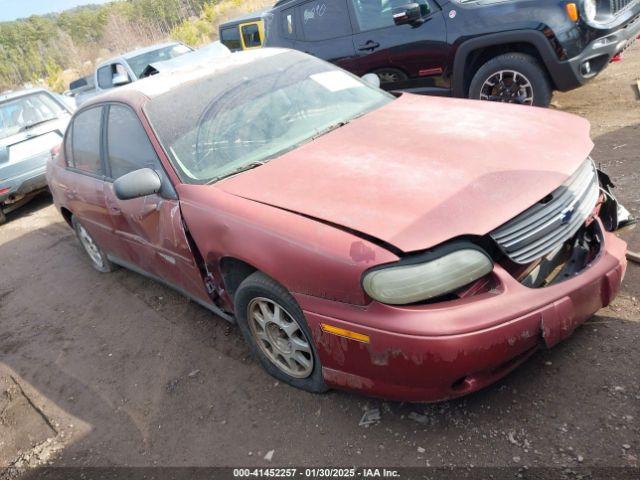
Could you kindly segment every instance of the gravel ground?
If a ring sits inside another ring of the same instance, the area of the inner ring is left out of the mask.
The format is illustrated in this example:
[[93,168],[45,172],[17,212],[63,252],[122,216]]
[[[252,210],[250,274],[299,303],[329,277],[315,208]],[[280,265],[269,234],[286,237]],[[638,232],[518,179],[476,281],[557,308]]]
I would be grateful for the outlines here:
[[[312,395],[275,382],[251,359],[237,329],[163,286],[124,269],[103,276],[92,269],[68,227],[45,196],[11,215],[0,233],[0,465],[22,469],[41,464],[60,466],[237,466],[311,465],[467,466],[637,467],[640,453],[640,266],[631,264],[620,296],[612,306],[599,312],[568,340],[551,350],[540,352],[501,382],[467,398],[431,405],[415,405],[380,401],[340,392]],[[640,65],[640,49],[634,48],[623,63],[614,65],[586,88],[554,97],[554,107],[586,116],[591,121],[596,148],[593,155],[617,181],[619,198],[640,217],[640,97],[634,88]],[[358,425],[364,413],[377,410],[381,419],[366,427]],[[640,228],[624,236],[633,250],[640,251]]]

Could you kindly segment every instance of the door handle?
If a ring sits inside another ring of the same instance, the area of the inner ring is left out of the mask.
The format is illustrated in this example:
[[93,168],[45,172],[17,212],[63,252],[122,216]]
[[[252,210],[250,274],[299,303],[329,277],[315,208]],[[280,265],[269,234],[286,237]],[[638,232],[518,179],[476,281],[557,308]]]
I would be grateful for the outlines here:
[[380,47],[380,43],[369,40],[364,44],[359,46],[358,49],[360,51],[372,51]]

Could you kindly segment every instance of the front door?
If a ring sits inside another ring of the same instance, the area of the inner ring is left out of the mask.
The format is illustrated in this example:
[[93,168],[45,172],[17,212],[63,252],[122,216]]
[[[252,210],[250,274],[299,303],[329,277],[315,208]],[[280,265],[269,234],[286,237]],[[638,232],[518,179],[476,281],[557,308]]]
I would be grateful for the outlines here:
[[393,10],[409,3],[405,0],[349,0],[357,32],[353,36],[355,50],[358,57],[356,74],[361,75],[371,72],[377,72],[381,79],[382,87],[386,89],[401,89],[423,93],[448,94],[450,86],[445,71],[449,49],[446,42],[446,28],[442,10],[434,0],[416,0],[423,12],[421,24],[411,25],[395,25],[393,18]]
[[[198,299],[210,303],[203,279],[185,234],[179,203],[174,190],[135,112],[128,107],[120,104],[109,104],[106,116],[106,126],[105,153],[108,177],[104,190],[105,200],[112,224],[112,234],[118,241],[119,248],[114,254],[122,261],[156,277]],[[115,196],[112,182],[121,176],[141,168],[152,168],[162,177],[162,187],[160,193],[122,201]]]

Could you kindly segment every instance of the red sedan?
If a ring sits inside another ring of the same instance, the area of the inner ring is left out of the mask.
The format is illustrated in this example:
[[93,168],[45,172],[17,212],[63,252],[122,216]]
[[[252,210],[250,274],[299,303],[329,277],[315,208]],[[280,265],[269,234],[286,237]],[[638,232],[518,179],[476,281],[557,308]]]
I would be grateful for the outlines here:
[[314,393],[334,386],[395,400],[435,401],[467,394],[500,379],[540,347],[551,347],[615,297],[625,272],[625,244],[608,231],[630,221],[610,193],[610,183],[590,159],[589,125],[584,119],[555,111],[491,103],[402,95],[392,96],[327,63],[298,52],[266,49],[234,54],[212,66],[200,66],[152,77],[93,99],[74,114],[59,154],[49,163],[47,175],[56,206],[76,232],[94,267],[106,273],[121,265],[168,284],[228,321],[235,321],[258,360],[273,377]]

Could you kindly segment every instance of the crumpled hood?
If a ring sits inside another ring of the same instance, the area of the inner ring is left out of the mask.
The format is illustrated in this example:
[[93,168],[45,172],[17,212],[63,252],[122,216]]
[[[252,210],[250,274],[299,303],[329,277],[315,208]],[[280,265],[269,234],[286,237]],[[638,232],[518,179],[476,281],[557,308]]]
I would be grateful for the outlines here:
[[444,99],[405,94],[389,104],[259,167],[219,182],[215,185],[231,194],[343,226],[382,240],[405,252],[422,250],[462,235],[484,235],[533,205],[563,183],[580,166],[592,149],[588,122],[580,117],[545,109],[467,100]]

